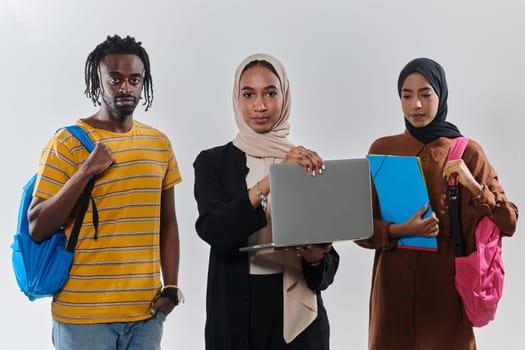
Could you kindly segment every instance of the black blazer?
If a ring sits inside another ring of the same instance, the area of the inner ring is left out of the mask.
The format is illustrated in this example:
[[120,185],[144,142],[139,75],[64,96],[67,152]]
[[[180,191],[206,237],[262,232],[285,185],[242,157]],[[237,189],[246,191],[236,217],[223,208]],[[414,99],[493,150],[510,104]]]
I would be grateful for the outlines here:
[[[194,193],[198,206],[199,216],[196,222],[196,230],[199,236],[210,245],[206,309],[207,315],[205,331],[206,349],[217,350],[248,349],[249,323],[249,266],[247,253],[242,253],[237,250],[246,245],[249,236],[267,224],[261,205],[254,210],[249,200],[246,183],[246,176],[249,170],[246,166],[246,155],[231,143],[203,151],[198,155],[194,163],[195,177]],[[323,318],[327,328],[328,322],[319,291],[326,289],[333,281],[340,257],[334,249],[325,255],[321,265],[313,267],[303,262],[303,273],[309,288],[317,292],[318,298],[319,318]]]

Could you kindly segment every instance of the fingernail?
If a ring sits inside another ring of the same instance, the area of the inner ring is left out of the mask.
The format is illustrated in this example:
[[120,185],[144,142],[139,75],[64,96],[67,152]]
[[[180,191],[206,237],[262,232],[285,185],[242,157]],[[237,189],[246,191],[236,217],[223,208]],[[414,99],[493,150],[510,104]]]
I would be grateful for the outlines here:
[[307,171],[310,172],[311,170],[311,168],[309,167],[307,167]]
[[319,170],[319,174],[322,174],[323,173],[323,169],[322,168]]
[[325,170],[326,169],[324,164],[322,164],[322,170]]
[[317,175],[315,174],[315,170],[312,171],[312,176],[313,176]]

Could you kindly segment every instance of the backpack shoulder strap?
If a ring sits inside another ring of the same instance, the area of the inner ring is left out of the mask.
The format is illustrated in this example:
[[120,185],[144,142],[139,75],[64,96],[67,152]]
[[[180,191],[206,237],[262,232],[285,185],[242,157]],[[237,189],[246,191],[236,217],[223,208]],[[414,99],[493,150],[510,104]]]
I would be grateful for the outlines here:
[[[94,200],[91,195],[94,185],[94,176],[89,181],[81,197],[77,214],[76,219],[73,226],[72,231],[67,243],[66,250],[72,252],[74,251],[85,214],[88,208],[91,199],[92,207],[93,222],[95,229],[95,239],[97,235],[98,225],[98,212]],[[82,144],[90,153],[95,149],[95,145],[86,132],[79,125],[71,125],[64,128],[67,130],[82,143]]]
[[[464,243],[462,235],[460,212],[459,193],[459,185],[457,177],[457,174],[451,174],[448,183],[450,205],[449,208],[450,224],[451,234],[454,239],[455,251],[455,257],[464,256]],[[447,160],[454,160],[461,159],[468,142],[469,138],[460,136],[454,139],[454,141],[449,151]]]
[[64,128],[66,129],[81,142],[86,149],[91,153],[95,147],[95,145],[86,132],[80,126],[76,125],[71,125]]
[[469,139],[470,138],[461,136],[456,138],[455,138],[453,143],[449,151],[447,160],[452,160],[461,159],[469,140]]
[[[461,159],[469,140],[470,139],[466,137],[462,136],[455,138],[453,143],[449,150],[447,161]],[[448,182],[449,186],[457,186],[458,184],[457,178],[457,174],[452,174]]]

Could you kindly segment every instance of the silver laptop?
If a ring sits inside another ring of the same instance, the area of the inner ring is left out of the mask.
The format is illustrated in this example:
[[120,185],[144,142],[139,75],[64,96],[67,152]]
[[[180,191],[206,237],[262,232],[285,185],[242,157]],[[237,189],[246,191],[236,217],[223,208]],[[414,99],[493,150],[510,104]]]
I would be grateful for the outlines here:
[[240,251],[254,251],[259,249],[333,242],[345,240],[354,240],[370,237],[373,232],[372,205],[371,200],[371,180],[368,160],[364,158],[354,159],[325,160],[326,169],[319,175],[313,176],[296,164],[277,164],[271,165],[269,171],[270,179],[272,242],[259,244],[241,248]]

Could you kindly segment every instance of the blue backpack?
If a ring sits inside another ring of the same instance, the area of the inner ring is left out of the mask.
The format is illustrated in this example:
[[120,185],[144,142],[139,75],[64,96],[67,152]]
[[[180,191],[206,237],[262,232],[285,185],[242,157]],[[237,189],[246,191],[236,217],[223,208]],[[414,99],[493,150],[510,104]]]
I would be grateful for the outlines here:
[[[68,241],[62,227],[47,239],[41,242],[34,241],[29,232],[27,212],[33,197],[34,186],[37,178],[36,173],[26,184],[23,188],[23,193],[19,208],[17,229],[12,246],[12,264],[17,282],[22,292],[32,301],[38,298],[53,296],[62,288],[69,276],[69,270],[72,263],[74,251],[85,214],[91,200],[93,208],[93,220],[96,231],[98,224],[98,214],[91,194],[94,184],[94,178],[90,179],[81,197],[79,206],[72,232]],[[90,152],[94,149],[94,144],[84,130],[78,126],[74,125],[65,128],[82,143],[85,148]]]

